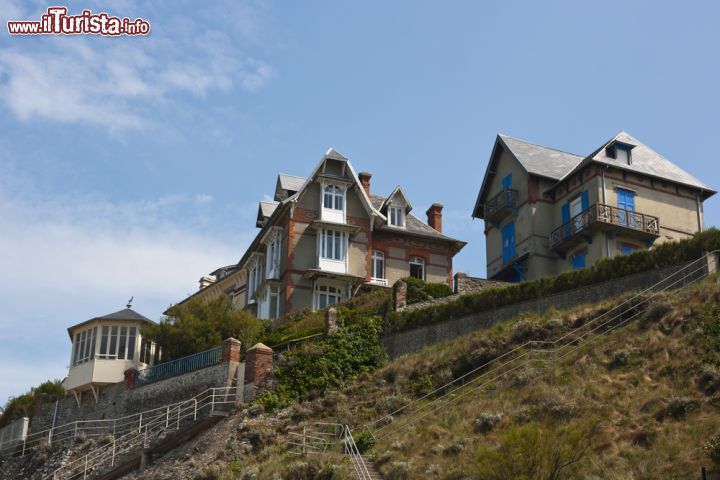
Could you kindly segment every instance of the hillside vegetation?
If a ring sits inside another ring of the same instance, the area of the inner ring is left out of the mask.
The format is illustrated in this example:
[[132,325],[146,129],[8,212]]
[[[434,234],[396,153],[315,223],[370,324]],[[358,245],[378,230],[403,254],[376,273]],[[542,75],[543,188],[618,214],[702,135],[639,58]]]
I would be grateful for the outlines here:
[[[324,454],[304,457],[288,452],[289,432],[317,429],[316,421],[351,424],[357,441],[375,461],[386,479],[634,479],[697,478],[702,464],[711,466],[713,456],[720,461],[720,356],[720,288],[716,275],[698,284],[655,298],[644,307],[635,321],[555,364],[528,367],[487,388],[450,402],[419,423],[375,441],[363,427],[528,340],[555,338],[609,310],[619,299],[564,312],[554,311],[540,315],[527,315],[483,331],[400,358],[372,372],[362,373],[343,387],[305,392],[305,401],[272,413],[258,403],[162,459],[161,464],[134,478],[251,479],[321,479],[350,478],[347,462],[333,448]],[[402,413],[398,414],[387,430],[402,424]]]

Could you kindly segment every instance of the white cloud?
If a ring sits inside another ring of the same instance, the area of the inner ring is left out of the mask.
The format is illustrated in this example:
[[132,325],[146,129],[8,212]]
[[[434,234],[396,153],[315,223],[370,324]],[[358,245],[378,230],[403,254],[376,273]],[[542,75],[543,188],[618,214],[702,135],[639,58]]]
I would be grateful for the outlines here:
[[[9,38],[8,47],[0,49],[0,100],[20,121],[27,122],[37,119],[66,123],[99,125],[113,130],[146,127],[160,107],[184,94],[203,96],[216,91],[226,92],[237,88],[252,92],[260,88],[273,76],[273,69],[266,63],[247,54],[241,46],[249,44],[246,35],[254,30],[247,26],[256,20],[249,8],[233,15],[246,15],[245,23],[237,21],[237,29],[216,20],[191,16],[198,11],[195,4],[170,5],[157,20],[149,37],[103,38],[93,36]],[[14,19],[34,19],[40,13],[25,11],[12,0],[0,0],[0,6],[11,13],[2,15]],[[126,5],[121,9],[131,16],[132,8]],[[227,11],[232,10],[233,3],[226,3]]]
[[[115,202],[95,196],[46,197],[16,179],[8,180],[8,175],[1,175],[0,180],[0,277],[0,365],[18,366],[17,375],[0,370],[0,405],[8,395],[17,395],[42,380],[65,376],[70,343],[64,329],[89,318],[119,310],[131,296],[135,297],[134,308],[156,321],[166,307],[182,299],[197,288],[197,279],[218,267],[238,261],[255,230],[222,232],[218,227],[210,229],[203,226],[214,216],[227,215],[227,210],[214,204],[209,194],[167,196],[142,202]],[[248,226],[252,225],[253,212],[242,221]]]

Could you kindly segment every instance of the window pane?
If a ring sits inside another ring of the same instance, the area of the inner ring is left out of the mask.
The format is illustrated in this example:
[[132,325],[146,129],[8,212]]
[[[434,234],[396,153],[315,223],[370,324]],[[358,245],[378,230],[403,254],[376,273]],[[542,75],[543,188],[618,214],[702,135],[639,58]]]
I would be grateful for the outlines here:
[[127,359],[131,360],[134,359],[135,348],[136,336],[136,327],[130,327],[129,329],[128,348]]
[[102,329],[101,341],[100,350],[100,355],[106,355],[107,353],[107,348],[109,331],[109,327],[107,326],[103,326]]
[[343,195],[342,193],[338,193],[335,197],[335,209],[339,210],[343,210],[344,208],[344,200]]
[[337,296],[333,295],[329,295],[331,296],[328,296],[328,304],[332,305],[338,303]]
[[91,329],[90,347],[89,358],[93,359],[95,356],[96,336],[97,328],[98,327]]
[[74,366],[77,365],[79,356],[80,344],[80,334],[76,332],[75,337],[75,349],[73,363]]
[[320,309],[324,309],[327,305],[327,300],[328,296],[325,294],[321,293],[318,297],[318,308]]
[[118,327],[114,325],[111,329],[110,344],[110,349],[109,353],[111,356],[115,356],[117,352],[117,339]]
[[118,353],[118,359],[125,359],[126,348],[127,336],[127,327],[121,327],[120,330],[119,342]]
[[342,259],[341,248],[341,233],[336,231],[335,233],[334,231],[334,249],[333,254],[334,254],[333,258],[337,260],[341,260]]
[[87,347],[87,331],[83,331],[81,335],[81,347],[79,359],[80,362],[83,362],[85,358],[85,354]]

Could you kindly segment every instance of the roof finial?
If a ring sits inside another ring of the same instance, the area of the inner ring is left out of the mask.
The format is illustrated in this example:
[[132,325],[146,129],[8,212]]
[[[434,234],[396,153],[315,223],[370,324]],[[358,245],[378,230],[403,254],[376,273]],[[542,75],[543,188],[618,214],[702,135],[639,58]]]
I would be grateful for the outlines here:
[[127,305],[126,306],[129,310],[131,307],[131,305],[134,298],[134,296],[131,296],[130,300],[129,298]]

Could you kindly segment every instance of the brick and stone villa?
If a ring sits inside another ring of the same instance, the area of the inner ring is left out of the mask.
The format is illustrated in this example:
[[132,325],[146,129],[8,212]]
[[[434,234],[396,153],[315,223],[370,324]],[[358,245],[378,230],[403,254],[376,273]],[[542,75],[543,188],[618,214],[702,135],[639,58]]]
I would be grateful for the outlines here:
[[220,268],[200,279],[200,290],[188,298],[199,296],[210,299],[224,294],[230,296],[237,307],[251,309],[261,318],[274,319],[293,311],[305,309],[321,309],[350,298],[364,285],[388,287],[404,276],[412,276],[432,282],[447,282],[452,288],[453,258],[466,243],[442,234],[442,205],[435,203],[426,210],[427,224],[412,214],[413,207],[401,186],[396,187],[389,195],[380,195],[371,191],[371,174],[363,172],[358,174],[348,159],[333,149],[329,149],[307,178],[278,174],[273,202],[260,202],[256,222],[259,232],[237,264]]

